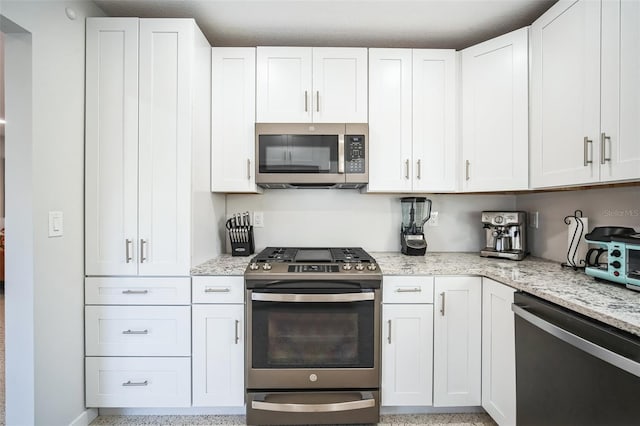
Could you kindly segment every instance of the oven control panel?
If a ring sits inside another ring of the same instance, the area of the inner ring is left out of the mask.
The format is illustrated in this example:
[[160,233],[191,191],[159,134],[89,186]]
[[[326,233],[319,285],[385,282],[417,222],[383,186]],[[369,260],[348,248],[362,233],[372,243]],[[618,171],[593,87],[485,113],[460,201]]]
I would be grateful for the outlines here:
[[320,264],[312,265],[304,264],[297,264],[293,265],[288,265],[288,272],[316,273],[333,273],[340,272],[338,265],[330,264],[332,265]]

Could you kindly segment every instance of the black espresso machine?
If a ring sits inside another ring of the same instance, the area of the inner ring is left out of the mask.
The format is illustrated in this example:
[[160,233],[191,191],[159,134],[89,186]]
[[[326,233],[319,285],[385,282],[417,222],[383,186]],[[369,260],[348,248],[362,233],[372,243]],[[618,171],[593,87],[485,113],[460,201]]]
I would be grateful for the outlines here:
[[401,238],[401,250],[403,254],[416,256],[420,256],[426,254],[427,244],[423,231],[424,225],[430,218],[432,201],[424,197],[405,197],[401,199],[402,213]]

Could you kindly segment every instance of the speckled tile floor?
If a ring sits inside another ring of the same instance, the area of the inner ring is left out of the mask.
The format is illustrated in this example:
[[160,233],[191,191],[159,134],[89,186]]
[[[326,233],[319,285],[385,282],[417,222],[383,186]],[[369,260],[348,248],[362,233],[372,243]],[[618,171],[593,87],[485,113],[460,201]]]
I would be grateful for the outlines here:
[[[90,426],[184,426],[207,425],[221,425],[230,426],[245,425],[245,416],[202,415],[198,416],[151,416],[135,415],[133,416],[100,416],[92,422]],[[391,426],[420,425],[437,426],[441,425],[452,426],[494,426],[497,424],[485,413],[463,413],[461,414],[426,414],[404,415],[383,415],[378,426]]]

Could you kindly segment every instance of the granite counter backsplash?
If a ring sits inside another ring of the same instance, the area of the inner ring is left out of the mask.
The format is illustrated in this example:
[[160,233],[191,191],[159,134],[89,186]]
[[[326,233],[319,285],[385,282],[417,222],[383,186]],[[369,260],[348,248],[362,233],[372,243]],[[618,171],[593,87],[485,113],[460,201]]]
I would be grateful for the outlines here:
[[[558,263],[532,257],[519,261],[478,257],[478,253],[430,252],[423,256],[406,256],[396,252],[372,252],[384,275],[476,275],[490,278],[618,328],[640,336],[640,292],[630,290],[621,285],[607,282],[599,282],[581,272],[561,267]],[[229,255],[223,255],[192,268],[191,275],[242,275],[252,257],[233,257]]]

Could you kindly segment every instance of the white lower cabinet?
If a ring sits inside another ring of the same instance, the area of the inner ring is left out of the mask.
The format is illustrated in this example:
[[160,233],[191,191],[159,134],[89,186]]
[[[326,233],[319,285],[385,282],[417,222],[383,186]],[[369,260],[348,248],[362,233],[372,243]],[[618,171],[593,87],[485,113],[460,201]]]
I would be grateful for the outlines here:
[[511,308],[514,298],[515,289],[487,278],[483,278],[482,313],[482,406],[500,426],[516,425],[516,388],[515,365],[515,342],[514,315]]
[[382,406],[432,406],[433,337],[433,277],[384,277],[382,317],[383,322],[382,343]]
[[190,390],[191,385],[190,358],[140,357],[86,357],[86,407],[187,407],[191,405]]
[[243,277],[193,277],[194,291],[193,295],[194,303],[209,303],[207,304],[193,304],[192,312],[193,352],[192,356],[193,366],[193,406],[213,406],[228,407],[243,406],[245,389],[244,382],[244,302],[242,290],[244,286]]
[[481,307],[482,283],[480,277],[461,277],[435,277],[434,330],[434,393],[433,398],[434,406],[479,406],[481,402]]

